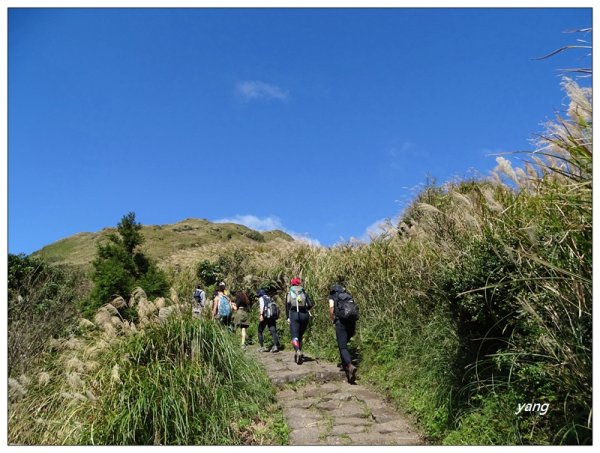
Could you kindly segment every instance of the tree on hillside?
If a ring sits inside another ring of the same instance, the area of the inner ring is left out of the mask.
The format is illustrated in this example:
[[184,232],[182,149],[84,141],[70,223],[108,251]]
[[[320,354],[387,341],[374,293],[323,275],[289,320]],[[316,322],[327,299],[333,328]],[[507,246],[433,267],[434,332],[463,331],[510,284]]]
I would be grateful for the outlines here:
[[91,296],[91,300],[86,314],[91,314],[98,308],[118,296],[126,297],[138,286],[142,287],[149,297],[166,296],[169,287],[165,273],[158,268],[155,262],[145,255],[139,248],[144,241],[141,231],[141,224],[136,221],[135,213],[131,212],[123,216],[117,227],[117,232],[108,235],[108,242],[98,245],[96,258],[93,262],[93,277],[94,286]]

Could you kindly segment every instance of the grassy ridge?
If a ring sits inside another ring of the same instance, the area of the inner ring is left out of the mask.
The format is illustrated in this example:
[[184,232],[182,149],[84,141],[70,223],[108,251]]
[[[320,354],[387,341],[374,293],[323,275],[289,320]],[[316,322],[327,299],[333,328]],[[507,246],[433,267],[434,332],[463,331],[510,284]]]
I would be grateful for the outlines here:
[[[145,239],[144,248],[147,255],[154,259],[174,263],[178,262],[180,254],[192,254],[197,258],[205,254],[204,246],[231,241],[242,244],[248,243],[253,244],[268,243],[274,241],[293,241],[290,236],[281,231],[258,232],[244,226],[230,223],[216,224],[203,219],[187,219],[175,224],[167,225],[143,226],[141,232]],[[80,233],[53,243],[32,254],[38,256],[51,263],[68,264],[85,268],[89,268],[96,254],[97,245],[106,240],[108,234],[116,232],[114,228],[107,228],[97,233]]]

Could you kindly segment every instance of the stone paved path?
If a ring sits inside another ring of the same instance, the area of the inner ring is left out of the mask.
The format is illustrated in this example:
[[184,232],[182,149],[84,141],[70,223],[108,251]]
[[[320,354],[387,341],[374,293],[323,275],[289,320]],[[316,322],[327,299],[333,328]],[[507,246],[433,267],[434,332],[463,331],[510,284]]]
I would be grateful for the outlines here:
[[279,388],[277,398],[291,431],[289,441],[289,445],[419,445],[424,443],[414,428],[377,394],[358,383],[354,386],[347,383],[345,375],[336,365],[326,362],[308,359],[301,365],[294,364],[293,351],[288,350],[277,353],[259,353],[256,347],[252,347],[247,351],[257,358],[265,369],[271,381]]

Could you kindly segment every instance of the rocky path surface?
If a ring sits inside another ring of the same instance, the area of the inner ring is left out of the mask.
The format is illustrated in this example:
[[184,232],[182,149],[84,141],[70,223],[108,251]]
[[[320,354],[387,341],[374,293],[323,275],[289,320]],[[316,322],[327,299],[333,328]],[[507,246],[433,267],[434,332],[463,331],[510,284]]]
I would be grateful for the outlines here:
[[278,388],[277,398],[291,431],[289,439],[289,445],[419,445],[424,443],[419,435],[409,422],[405,419],[376,393],[359,384],[351,385],[346,381],[345,373],[335,365],[328,362],[313,360],[305,356],[305,362],[301,365],[294,364],[293,351],[288,350],[275,353],[260,353],[255,347],[248,352],[255,356],[265,369],[270,379]]

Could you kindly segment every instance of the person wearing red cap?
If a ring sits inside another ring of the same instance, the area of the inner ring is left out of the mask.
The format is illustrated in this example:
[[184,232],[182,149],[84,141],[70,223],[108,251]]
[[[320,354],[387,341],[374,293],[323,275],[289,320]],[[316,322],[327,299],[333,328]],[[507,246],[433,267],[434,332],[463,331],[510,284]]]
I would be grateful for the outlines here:
[[303,363],[302,340],[303,336],[309,323],[310,315],[309,311],[313,304],[303,287],[301,280],[297,277],[293,277],[290,282],[290,289],[286,296],[286,310],[287,320],[290,327],[290,332],[292,340],[292,345],[294,349],[294,361],[299,365]]

